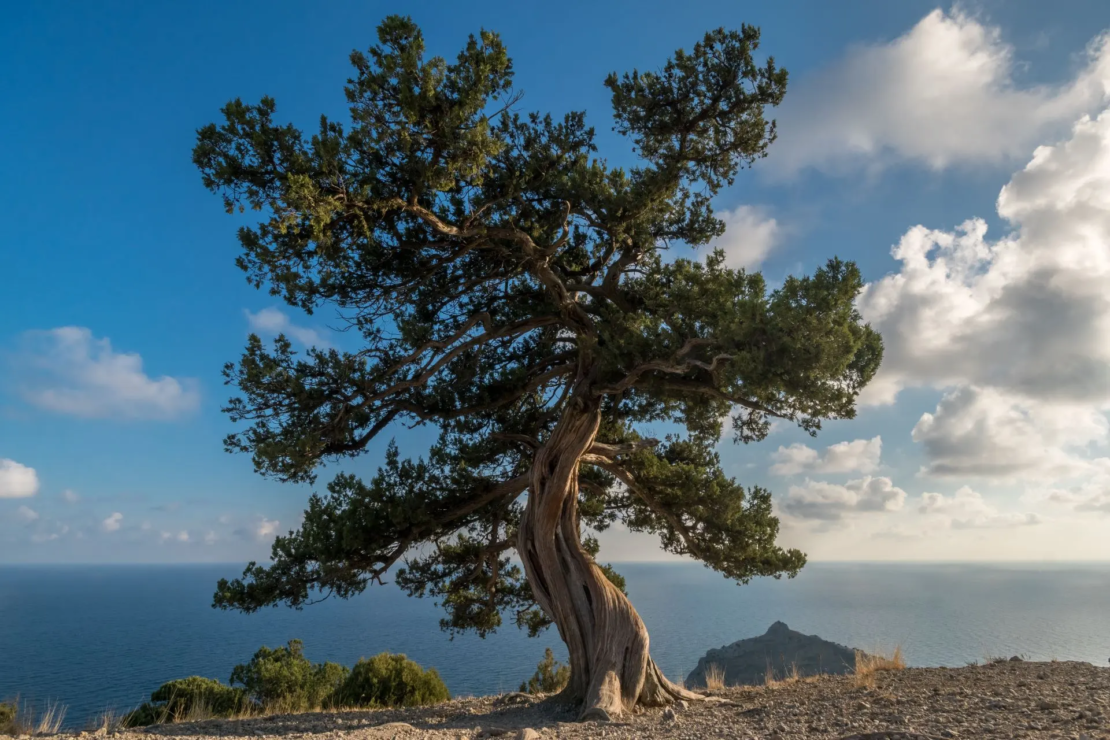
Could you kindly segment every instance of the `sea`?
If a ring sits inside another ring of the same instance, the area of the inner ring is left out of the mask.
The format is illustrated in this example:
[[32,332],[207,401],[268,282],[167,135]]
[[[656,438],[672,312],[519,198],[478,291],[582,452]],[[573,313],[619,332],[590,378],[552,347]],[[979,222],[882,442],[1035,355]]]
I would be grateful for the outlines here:
[[[42,565],[0,566],[0,700],[18,697],[33,708],[51,702],[66,707],[66,727],[82,728],[101,712],[132,709],[166,680],[198,674],[227,681],[235,664],[246,662],[260,645],[276,647],[298,637],[309,659],[347,664],[383,651],[403,653],[425,666],[435,666],[454,695],[478,695],[516,690],[550,646],[560,659],[566,654],[554,628],[533,639],[509,624],[485,639],[469,634],[452,637],[439,628],[442,612],[431,599],[410,598],[390,583],[347,601],[329,600],[297,611],[282,606],[248,615],[211,609],[211,597],[218,578],[238,575],[241,565]],[[953,564],[809,563],[795,579],[758,579],[741,586],[693,563],[621,563],[615,567],[626,577],[628,593],[649,628],[652,655],[669,678],[683,678],[707,650],[762,633],[777,619],[796,630],[864,650],[890,650],[900,645],[909,665],[956,667],[991,657],[1019,655],[1032,660],[1081,660],[1105,667],[1110,659],[1110,564]]]

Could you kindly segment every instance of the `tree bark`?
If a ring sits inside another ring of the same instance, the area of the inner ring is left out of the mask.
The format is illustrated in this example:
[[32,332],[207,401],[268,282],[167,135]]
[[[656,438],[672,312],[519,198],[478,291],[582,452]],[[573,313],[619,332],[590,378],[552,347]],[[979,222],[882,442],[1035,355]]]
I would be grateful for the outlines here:
[[668,704],[679,698],[702,699],[667,680],[650,657],[648,631],[628,598],[612,584],[581,545],[577,507],[579,462],[594,441],[600,422],[599,404],[581,397],[570,401],[550,439],[537,452],[532,466],[529,497],[519,527],[518,551],[537,601],[557,627],[569,651],[571,677],[563,698],[583,704],[580,719],[613,720],[638,704],[654,706]]

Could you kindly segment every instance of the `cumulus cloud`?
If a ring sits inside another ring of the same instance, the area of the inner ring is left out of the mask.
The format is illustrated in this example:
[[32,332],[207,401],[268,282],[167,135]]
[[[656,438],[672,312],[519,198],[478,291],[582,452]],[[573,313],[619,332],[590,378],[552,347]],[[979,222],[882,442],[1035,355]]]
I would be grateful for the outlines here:
[[918,511],[923,514],[941,516],[954,529],[1008,528],[1040,524],[1042,520],[1036,513],[1005,513],[988,504],[979,493],[966,486],[957,490],[951,497],[938,493],[923,493]]
[[283,334],[297,341],[307,347],[319,347],[323,348],[329,346],[327,341],[322,338],[319,333],[312,329],[295,325],[285,313],[279,309],[272,307],[268,307],[256,313],[244,310],[251,331],[263,336],[275,336]]
[[122,513],[115,512],[101,522],[101,527],[104,532],[114,532],[120,529],[123,517]]
[[39,481],[36,471],[32,468],[21,464],[13,460],[0,458],[0,499],[9,498],[25,498],[34,496],[39,488]]
[[877,436],[869,440],[863,439],[841,442],[827,447],[823,456],[813,449],[804,444],[796,443],[788,447],[780,446],[772,456],[774,463],[769,470],[773,474],[786,476],[804,473],[830,473],[871,472],[878,468],[881,455],[881,437]]
[[38,513],[29,507],[25,506],[20,506],[17,510],[17,514],[24,522],[32,522],[37,520],[41,517]]
[[796,518],[826,521],[838,521],[852,514],[874,512],[887,512],[901,510],[907,495],[905,491],[893,485],[891,478],[867,476],[861,479],[850,481],[843,486],[820,481],[807,480],[804,485],[790,487],[787,495],[781,503],[782,510]]
[[28,402],[51,411],[89,418],[172,419],[194,410],[200,404],[196,380],[163,376],[153,379],[143,371],[142,357],[135,353],[116,353],[107,338],[95,338],[87,327],[62,327],[46,331],[28,332],[24,337],[24,350],[18,357],[18,364],[26,370],[23,396]]
[[936,476],[976,476],[1003,478],[1021,475],[1025,478],[1054,478],[1078,475],[1091,471],[1090,461],[1084,456],[1087,446],[1105,439],[1109,427],[1106,417],[1096,409],[1077,405],[1042,402],[1013,397],[990,388],[963,386],[944,396],[934,413],[925,413],[913,428],[912,438],[923,445],[928,462],[921,472]]
[[713,246],[724,251],[726,265],[732,268],[756,269],[765,260],[768,255],[781,241],[784,229],[775,218],[771,217],[768,209],[762,206],[742,205],[730,211],[722,211],[716,214],[726,223],[726,232]]
[[271,538],[277,533],[280,522],[276,520],[272,520],[262,517],[254,529],[254,535],[256,539],[263,540]]
[[1054,136],[1081,115],[1099,109],[1110,96],[1110,42],[1105,34],[1091,41],[1082,67],[1070,81],[1055,85],[1020,86],[1016,73],[1021,67],[999,30],[963,13],[934,10],[903,35],[888,43],[858,46],[828,68],[798,80],[777,113],[779,139],[766,163],[771,171],[785,176],[810,167],[839,174],[858,167],[873,168],[900,161],[914,162],[938,170],[958,164],[968,166],[1003,162],[1026,154],[1036,144]]
[[1029,163],[1000,191],[997,213],[1015,227],[1011,234],[991,242],[984,221],[968,220],[953,233],[916,227],[905,234],[891,254],[902,264],[898,272],[866,286],[857,303],[862,314],[885,338],[884,362],[873,384],[861,396],[862,403],[890,403],[903,388],[923,385],[950,390],[935,412],[922,417],[913,434],[930,457],[926,473],[1004,477],[1020,473],[1050,476],[1079,472],[1083,465],[1082,449],[1109,441],[1104,412],[1110,404],[1110,249],[1110,110],[1093,119],[1085,116],[1074,126],[1071,138],[1057,145],[1038,147]]

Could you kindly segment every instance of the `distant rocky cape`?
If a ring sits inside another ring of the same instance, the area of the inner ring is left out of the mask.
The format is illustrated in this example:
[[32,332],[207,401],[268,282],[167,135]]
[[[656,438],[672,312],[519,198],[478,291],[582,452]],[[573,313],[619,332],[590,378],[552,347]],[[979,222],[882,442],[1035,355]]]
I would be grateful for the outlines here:
[[776,680],[792,675],[795,669],[799,676],[848,673],[854,669],[856,650],[810,635],[806,635],[790,629],[784,622],[776,621],[763,635],[738,641],[720,648],[709,650],[686,679],[686,687],[706,687],[706,670],[713,665],[724,671],[724,685],[763,685],[770,670]]

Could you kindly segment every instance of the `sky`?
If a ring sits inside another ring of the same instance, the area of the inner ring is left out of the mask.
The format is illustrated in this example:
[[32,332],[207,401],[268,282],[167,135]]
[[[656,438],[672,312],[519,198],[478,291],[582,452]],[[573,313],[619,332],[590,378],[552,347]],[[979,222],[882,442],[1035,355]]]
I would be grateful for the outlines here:
[[[627,145],[612,133],[606,73],[655,67],[714,27],[760,26],[763,49],[791,74],[771,153],[714,201],[728,228],[719,242],[731,265],[762,270],[771,284],[815,270],[833,255],[858,262],[867,283],[857,307],[885,339],[885,361],[853,420],[828,423],[816,438],[782,423],[762,442],[742,447],[722,439],[722,463],[742,483],[772,489],[785,545],[802,548],[814,560],[1110,560],[1110,10],[1104,0],[989,0],[952,6],[912,0],[761,2],[564,2],[557,13],[516,2],[399,2],[73,3],[45,0],[8,6],[0,17],[0,172],[0,543],[0,562],[234,562],[266,558],[274,536],[296,526],[311,489],[255,476],[248,456],[225,454],[221,439],[234,428],[220,410],[231,393],[219,374],[224,363],[238,358],[252,330],[267,339],[283,331],[296,345],[349,347],[350,337],[331,331],[327,313],[306,316],[251,288],[235,265],[237,222],[203,186],[190,158],[196,132],[231,98],[275,97],[278,118],[311,128],[321,113],[341,117],[349,51],[372,46],[376,24],[391,12],[411,13],[424,30],[430,53],[453,58],[471,32],[497,30],[513,57],[522,110],[585,110],[611,163],[628,164]],[[654,537],[617,530],[603,533],[602,560],[667,560]],[[387,436],[355,463],[324,469],[320,485],[338,469],[370,474],[384,454]],[[418,456],[429,435],[398,429],[401,451]]]

